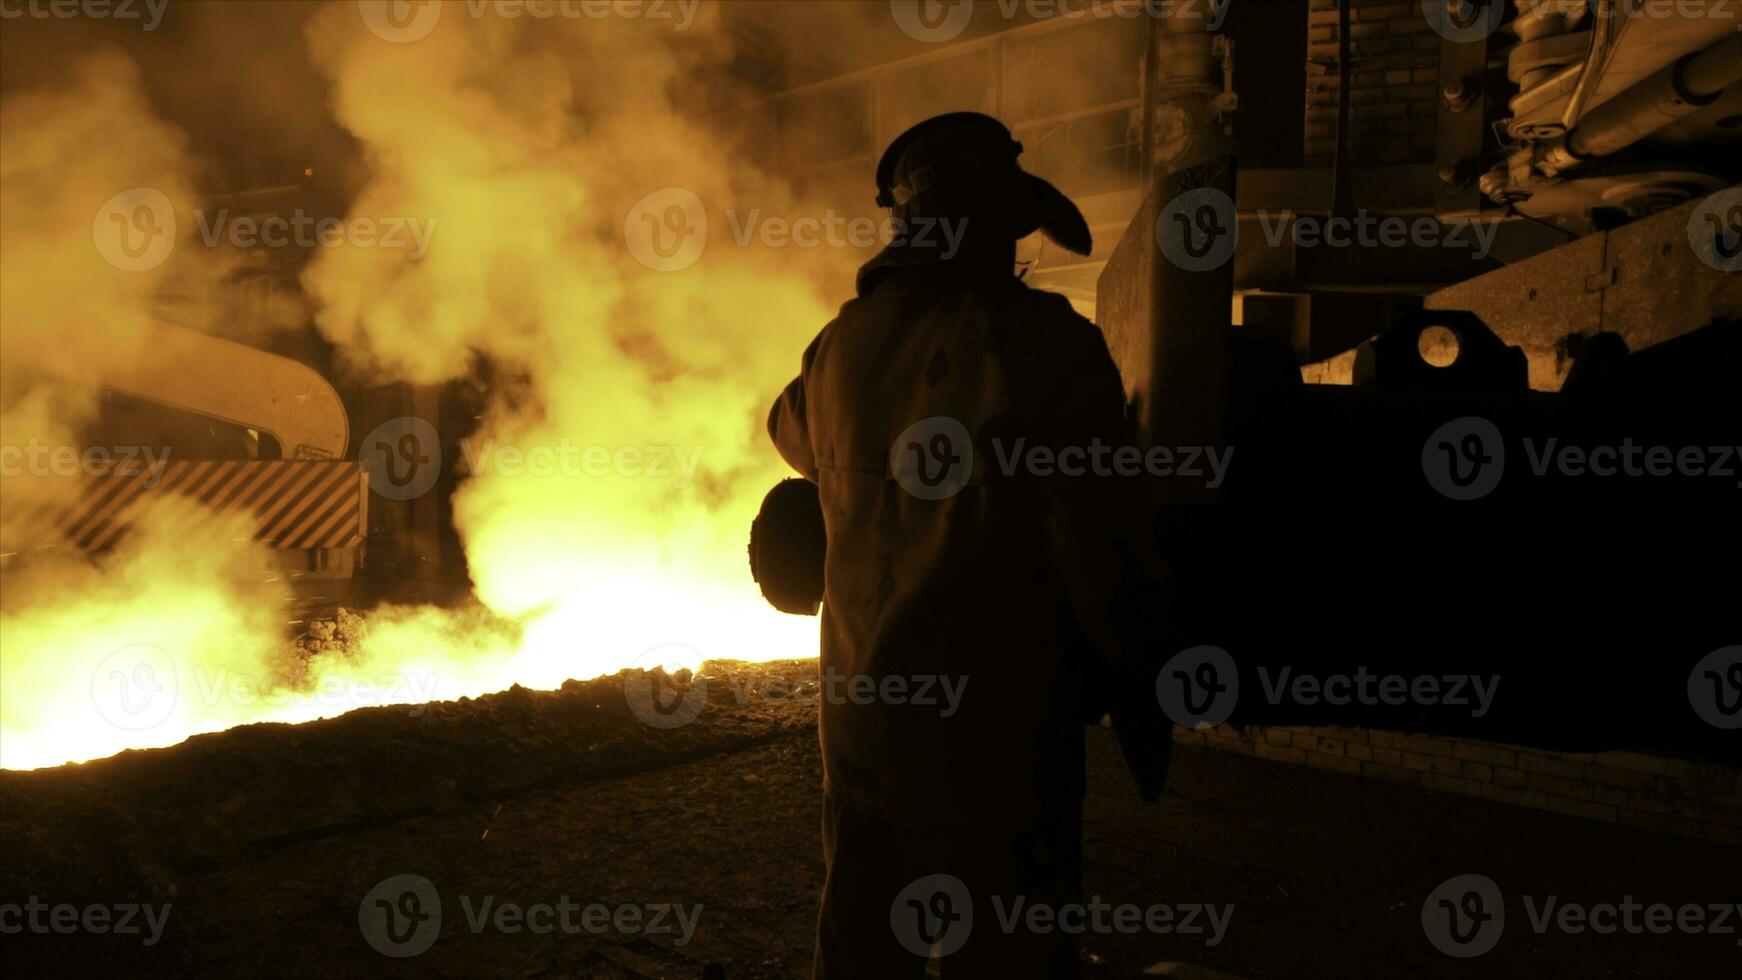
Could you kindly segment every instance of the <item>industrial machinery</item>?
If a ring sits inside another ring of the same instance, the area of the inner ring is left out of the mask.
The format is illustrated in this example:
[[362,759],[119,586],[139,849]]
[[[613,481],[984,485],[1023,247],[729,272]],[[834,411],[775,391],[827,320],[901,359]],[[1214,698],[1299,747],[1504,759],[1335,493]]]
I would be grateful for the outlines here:
[[0,550],[13,555],[44,547],[72,546],[91,554],[106,552],[122,541],[142,508],[168,495],[197,501],[205,519],[188,534],[213,533],[226,515],[247,515],[254,540],[271,548],[281,572],[299,578],[348,578],[358,565],[367,526],[368,487],[362,465],[348,456],[349,418],[337,392],[318,372],[292,359],[165,322],[151,322],[140,354],[105,378],[100,445],[151,448],[152,454],[116,453],[88,472],[49,473],[53,486],[11,487],[3,505],[8,540]]
[[[1307,183],[1270,171],[1249,183],[1230,127],[1209,107],[1223,74],[1211,58],[1192,85],[1153,73],[1145,92],[1145,120],[1152,120],[1143,204],[1100,276],[1097,318],[1122,369],[1135,414],[1152,444],[1234,446],[1238,456],[1224,487],[1158,486],[1159,540],[1179,573],[1182,628],[1232,654],[1243,693],[1283,672],[1496,676],[1504,687],[1492,710],[1473,717],[1413,706],[1241,696],[1234,723],[1366,726],[1579,750],[1624,747],[1733,758],[1689,704],[1689,665],[1733,639],[1735,574],[1711,560],[1739,546],[1736,446],[1742,445],[1742,332],[1735,259],[1742,244],[1742,189],[1734,188],[1742,54],[1733,22],[1639,15],[1637,4],[1425,4],[1439,51],[1432,187],[1355,179],[1347,125],[1363,71],[1346,3],[1315,5],[1314,22],[1341,25],[1333,62],[1341,130],[1314,201],[1289,202]],[[1334,246],[1328,237],[1264,236],[1262,222],[1284,220],[1295,230],[1391,219],[1492,231],[1509,261],[1415,240]],[[1212,52],[1204,21],[1172,20],[1152,27],[1151,64],[1187,42]]]
[[[1232,449],[1228,481],[1158,480],[1155,536],[1177,575],[1179,627],[1197,642],[1230,651],[1241,695],[1233,724],[1358,726],[1582,751],[1623,748],[1735,759],[1689,704],[1689,665],[1734,640],[1735,571],[1713,557],[1738,551],[1742,420],[1742,90],[1742,51],[1735,18],[1612,2],[1426,3],[1385,6],[1338,0],[1286,5],[1183,4],[1141,24],[1147,35],[1133,132],[1138,146],[1137,190],[1079,197],[1100,238],[1118,243],[1087,262],[1041,258],[1028,268],[1031,283],[1064,292],[1101,327],[1125,381],[1131,414],[1149,446]],[[1355,675],[1359,670],[1502,678],[1494,710],[1460,716],[1417,706],[1266,699],[1263,684],[1286,669]],[[775,521],[811,528],[785,492],[764,505],[759,578],[776,604],[814,611],[806,551],[766,544]],[[1053,31],[1118,29],[1037,23],[961,49],[963,65],[981,51],[1032,58]],[[1080,137],[1084,114],[1119,111],[1115,102],[1014,127],[1032,149]],[[993,87],[998,105],[1025,103],[1009,74]]]
[[[1445,136],[1473,140],[1475,126],[1502,137],[1467,156],[1447,160],[1442,175],[1450,197],[1470,189],[1470,176],[1485,199],[1582,232],[1616,224],[1713,192],[1726,184],[1716,156],[1742,118],[1742,40],[1734,17],[1716,5],[1691,5],[1674,17],[1622,0],[1521,0],[1504,33],[1473,44],[1485,52],[1456,51],[1469,70],[1441,80],[1448,118],[1468,114],[1468,120],[1446,121]],[[1504,58],[1504,82],[1488,69]]]

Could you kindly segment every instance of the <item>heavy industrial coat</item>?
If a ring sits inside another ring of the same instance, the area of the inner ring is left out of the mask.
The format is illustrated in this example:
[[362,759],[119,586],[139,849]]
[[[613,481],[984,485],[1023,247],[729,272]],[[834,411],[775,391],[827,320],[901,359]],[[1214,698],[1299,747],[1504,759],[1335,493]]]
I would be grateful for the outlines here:
[[[785,389],[769,416],[769,432],[785,460],[819,487],[828,543],[821,627],[821,738],[827,793],[895,825],[1006,820],[1020,823],[1082,800],[1082,725],[1108,707],[1095,689],[1124,642],[1113,606],[1132,570],[1119,536],[1144,534],[1117,479],[1049,474],[1032,450],[1121,444],[1126,432],[1122,385],[1103,338],[1063,297],[1029,288],[998,259],[901,265],[875,261],[861,272],[858,292],[804,351],[801,375]],[[937,416],[957,420],[972,437],[972,479],[942,500],[917,497],[891,477],[895,440],[916,422]]]

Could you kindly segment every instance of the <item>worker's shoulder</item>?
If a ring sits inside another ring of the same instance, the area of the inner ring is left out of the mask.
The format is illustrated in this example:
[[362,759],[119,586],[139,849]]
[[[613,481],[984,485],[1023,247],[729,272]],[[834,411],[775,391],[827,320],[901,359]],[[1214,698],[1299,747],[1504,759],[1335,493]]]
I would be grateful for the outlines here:
[[1033,287],[1022,280],[1013,280],[1014,285],[1003,292],[1004,299],[1019,315],[1005,318],[1006,322],[1025,326],[1034,339],[1049,344],[1085,345],[1105,350],[1105,341],[1098,327],[1079,312],[1069,298],[1062,294]]
[[851,334],[868,321],[875,318],[864,297],[853,297],[844,302],[833,317],[825,323],[812,342],[811,347],[813,352],[828,345],[844,332]]
[[885,287],[848,299],[825,328],[825,334],[856,325],[881,325],[892,317],[912,318],[916,307],[927,312],[956,311],[960,314],[977,307],[1004,328],[1025,328],[1016,332],[1033,333],[1044,338],[1093,341],[1097,346],[1103,343],[1098,327],[1078,312],[1067,296],[1034,287],[1019,277],[955,281],[922,280],[913,282],[899,279]]
[[1013,278],[1009,293],[1016,301],[1027,305],[1062,326],[1074,329],[1085,328],[1095,330],[1093,323],[1079,313],[1067,296],[1035,287],[1023,280]]

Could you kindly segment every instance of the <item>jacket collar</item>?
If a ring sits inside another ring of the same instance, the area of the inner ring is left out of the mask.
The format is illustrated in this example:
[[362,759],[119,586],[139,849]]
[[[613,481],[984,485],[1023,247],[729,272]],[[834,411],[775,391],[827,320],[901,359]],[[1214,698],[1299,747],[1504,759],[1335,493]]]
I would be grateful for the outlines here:
[[863,298],[901,270],[911,270],[932,277],[960,280],[1015,279],[1015,257],[1013,247],[967,248],[948,260],[941,258],[935,249],[888,245],[859,269],[856,279],[856,293]]

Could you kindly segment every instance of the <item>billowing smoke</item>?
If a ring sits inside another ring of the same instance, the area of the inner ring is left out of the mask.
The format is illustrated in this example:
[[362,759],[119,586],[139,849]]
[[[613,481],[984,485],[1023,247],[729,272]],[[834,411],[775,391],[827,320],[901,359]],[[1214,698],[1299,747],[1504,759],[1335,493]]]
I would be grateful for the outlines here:
[[[332,84],[335,115],[373,164],[352,213],[433,223],[430,249],[419,261],[389,250],[335,250],[321,254],[303,277],[322,331],[384,376],[428,383],[463,377],[483,361],[530,384],[496,398],[457,461],[471,474],[455,505],[479,597],[504,616],[531,617],[526,642],[502,677],[544,685],[616,669],[675,643],[699,656],[761,659],[814,653],[814,624],[782,618],[761,605],[742,563],[746,528],[760,495],[781,473],[761,428],[767,402],[797,367],[797,353],[829,315],[814,286],[815,263],[851,261],[829,251],[740,247],[722,212],[783,216],[796,208],[765,176],[746,166],[700,113],[673,103],[689,81],[708,75],[730,53],[711,8],[693,24],[626,18],[551,20],[465,19],[452,8],[426,37],[395,44],[339,10],[311,22],[310,45]],[[684,241],[677,228],[642,229],[647,216],[687,220],[692,235],[712,216],[707,240]],[[643,233],[670,235],[671,261],[636,253]]]
[[[831,310],[817,283],[847,281],[863,247],[769,247],[759,224],[820,213],[748,161],[769,155],[733,132],[732,47],[713,6],[690,10],[691,20],[631,18],[505,19],[484,5],[445,4],[434,30],[410,39],[349,4],[311,5],[301,26],[308,77],[286,78],[285,89],[323,95],[332,133],[303,141],[311,156],[344,150],[347,236],[363,222],[427,234],[423,249],[369,247],[350,239],[309,251],[297,305],[338,349],[344,382],[436,384],[484,376],[497,381],[477,429],[443,461],[467,476],[455,500],[456,522],[483,609],[381,608],[324,641],[292,648],[286,589],[240,525],[220,529],[173,504],[141,508],[124,546],[93,561],[67,546],[7,557],[1,624],[0,766],[32,766],[93,757],[257,720],[303,720],[365,704],[424,701],[596,675],[632,665],[814,654],[815,621],[781,616],[761,603],[743,565],[748,522],[763,491],[785,473],[761,429],[766,408]],[[80,40],[70,83],[10,90],[4,101],[5,446],[41,440],[82,446],[104,372],[136,355],[144,323],[157,316],[256,342],[285,325],[226,321],[238,272],[253,256],[220,246],[178,247],[169,262],[136,272],[116,266],[92,220],[114,194],[150,187],[173,203],[179,242],[200,236],[199,194],[236,187],[210,175],[238,162],[204,158],[156,108],[135,61],[162,64],[165,51],[89,51]],[[203,21],[232,5],[211,5],[177,39],[183,59],[232,35]],[[234,120],[205,116],[216,96],[200,94],[189,131],[222,130],[218,145],[235,146]],[[165,718],[133,713],[132,700],[168,681],[177,689]],[[136,200],[125,200],[115,234],[145,232]],[[287,35],[252,33],[282,65]],[[7,478],[7,494],[41,481]],[[286,101],[267,86],[262,106]],[[298,115],[296,133],[320,130]]]
[[66,442],[74,426],[93,412],[98,380],[108,367],[124,363],[138,352],[156,296],[169,286],[167,267],[120,276],[93,244],[93,223],[102,202],[128,189],[145,186],[191,201],[191,166],[185,134],[155,117],[144,99],[136,65],[119,51],[101,51],[79,60],[66,87],[10,95],[0,101],[0,131],[5,135],[0,160],[0,270],[7,286],[0,293],[0,416],[6,446],[21,445],[31,437]]
[[118,50],[98,49],[72,61],[64,84],[12,93],[0,100],[0,320],[0,444],[6,451],[0,538],[8,543],[0,613],[0,765],[35,765],[110,753],[124,747],[176,742],[190,733],[232,723],[224,710],[207,711],[195,699],[182,700],[148,726],[118,708],[121,688],[104,687],[105,662],[168,666],[168,650],[208,668],[207,676],[262,677],[280,629],[281,591],[255,571],[244,534],[229,526],[212,526],[206,547],[190,550],[178,536],[189,515],[172,502],[139,510],[135,536],[98,568],[61,536],[52,515],[81,489],[86,429],[95,417],[102,379],[141,354],[153,319],[173,314],[197,323],[217,320],[238,257],[228,253],[185,251],[183,262],[152,263],[151,248],[174,250],[165,211],[136,210],[137,198],[111,203],[136,188],[148,188],[164,200],[191,205],[197,169],[185,134],[150,110],[135,62]]

